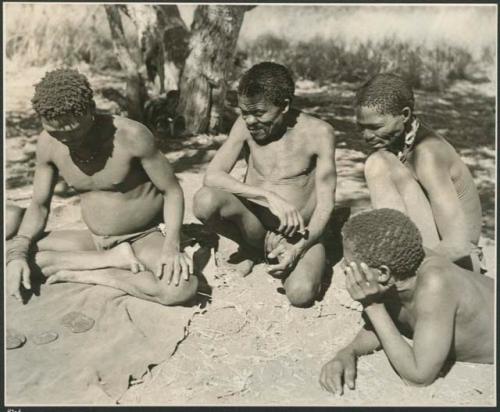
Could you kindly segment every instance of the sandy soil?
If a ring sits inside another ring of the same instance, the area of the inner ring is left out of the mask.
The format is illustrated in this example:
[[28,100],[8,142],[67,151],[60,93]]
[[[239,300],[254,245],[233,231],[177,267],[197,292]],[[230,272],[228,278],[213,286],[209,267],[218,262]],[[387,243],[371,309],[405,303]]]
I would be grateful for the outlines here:
[[[211,251],[204,274],[213,298],[201,303],[202,311],[191,320],[187,335],[169,361],[153,368],[138,384],[133,385],[121,400],[120,404],[203,405],[440,405],[491,405],[495,403],[494,367],[489,365],[457,364],[429,388],[407,387],[394,372],[383,353],[360,358],[356,391],[347,391],[342,398],[324,392],[317,382],[321,366],[355,335],[361,324],[360,313],[342,305],[347,303],[341,275],[334,273],[324,297],[310,309],[291,308],[282,292],[281,282],[267,275],[261,265],[257,265],[249,276],[243,279],[217,265]],[[41,77],[43,70],[31,69],[20,73],[7,73],[6,91],[7,129],[6,150],[6,198],[25,207],[31,198],[35,136],[40,126],[29,107],[33,84]],[[198,136],[174,145],[167,156],[174,165],[185,192],[187,203],[186,222],[196,222],[190,211],[194,192],[201,186],[202,173],[224,136]],[[348,137],[349,131],[338,126],[342,138],[337,154],[339,179],[337,200],[339,210],[349,208],[354,212],[369,206],[369,198],[362,172],[362,165],[365,155]],[[459,148],[482,190],[482,200],[487,199],[492,205],[485,207],[485,235],[481,242],[485,246],[490,275],[495,268],[493,230],[495,154],[492,143],[480,149],[474,146]],[[79,199],[61,186],[54,199],[48,228],[83,228],[79,210]],[[301,94],[302,102],[317,102],[303,105],[306,110],[324,117],[326,110],[318,94],[304,89]],[[340,87],[328,89],[327,93],[337,93],[339,104],[337,122],[353,122],[343,100],[353,93]],[[123,88],[119,78],[93,74],[91,80],[97,89],[105,87]],[[113,102],[96,93],[98,106],[106,111],[118,113],[121,109]],[[235,250],[235,245],[223,239],[220,243],[217,256],[224,256]],[[440,103],[437,96],[428,105],[447,106],[446,98]],[[239,163],[236,173],[241,173],[243,165]]]

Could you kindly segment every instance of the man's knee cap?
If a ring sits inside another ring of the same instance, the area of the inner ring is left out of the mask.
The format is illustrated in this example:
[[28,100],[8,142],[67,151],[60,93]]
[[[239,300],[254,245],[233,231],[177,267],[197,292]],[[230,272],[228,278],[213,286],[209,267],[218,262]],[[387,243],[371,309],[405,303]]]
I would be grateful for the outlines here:
[[195,276],[191,276],[189,281],[181,280],[178,286],[172,285],[165,285],[160,292],[158,296],[158,301],[163,305],[169,306],[182,304],[187,302],[194,298],[196,294],[198,286],[198,278]]
[[383,173],[387,173],[390,169],[390,163],[388,157],[388,153],[381,151],[376,151],[370,155],[367,159],[365,163],[364,170],[365,176],[375,176]]
[[310,306],[314,301],[318,293],[319,289],[319,285],[314,284],[309,282],[296,282],[287,286],[286,291],[286,295],[292,305],[300,307]]
[[220,207],[219,200],[214,189],[203,187],[195,194],[193,201],[193,212],[196,217],[201,220],[207,220],[211,218],[215,214],[216,214]]

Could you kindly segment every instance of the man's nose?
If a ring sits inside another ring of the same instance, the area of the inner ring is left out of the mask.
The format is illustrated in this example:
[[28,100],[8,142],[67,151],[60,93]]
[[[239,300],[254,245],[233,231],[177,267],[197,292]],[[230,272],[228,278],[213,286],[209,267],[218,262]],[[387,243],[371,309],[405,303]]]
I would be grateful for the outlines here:
[[363,137],[367,143],[371,141],[375,138],[375,133],[374,135],[373,131],[365,129],[363,132]]
[[257,121],[256,117],[252,115],[249,115],[244,118],[245,122],[248,126],[252,126],[256,124],[257,122]]

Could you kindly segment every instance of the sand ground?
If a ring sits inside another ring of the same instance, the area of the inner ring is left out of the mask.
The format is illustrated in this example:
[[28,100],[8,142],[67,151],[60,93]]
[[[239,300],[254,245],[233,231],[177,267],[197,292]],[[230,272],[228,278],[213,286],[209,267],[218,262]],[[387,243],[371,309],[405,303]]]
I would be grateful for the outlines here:
[[[348,391],[341,397],[332,395],[322,390],[318,382],[320,367],[355,335],[361,324],[360,313],[348,308],[341,274],[335,273],[323,299],[308,309],[291,308],[280,289],[281,283],[264,272],[263,265],[257,265],[248,277],[241,278],[217,265],[218,258],[235,251],[235,245],[228,241],[220,241],[218,254],[210,253],[204,275],[212,290],[212,299],[203,303],[188,327],[186,335],[173,356],[166,362],[156,366],[134,384],[121,400],[119,404],[142,405],[405,405],[492,405],[496,404],[495,369],[492,365],[455,364],[446,375],[427,388],[416,388],[404,385],[381,352],[359,359],[356,391]],[[18,73],[7,73],[6,94],[6,119],[7,133],[4,141],[6,164],[6,198],[23,206],[27,205],[31,196],[35,140],[40,126],[29,107],[33,85],[44,71],[31,69]],[[337,166],[339,177],[337,200],[339,209],[350,208],[352,212],[369,207],[369,198],[362,171],[365,154],[349,137],[351,117],[345,104],[351,92],[344,92],[341,85],[333,86],[327,90],[304,90],[299,93],[304,109],[321,117],[328,118],[324,100],[334,94],[339,104],[332,116],[341,137],[337,154]],[[481,242],[485,249],[490,275],[495,276],[494,208],[495,162],[494,142],[480,147],[457,147],[473,173],[480,190],[484,211],[484,236]],[[180,143],[175,143],[167,156],[175,167],[187,200],[187,223],[197,221],[190,213],[193,195],[200,186],[204,169],[225,136],[197,136]],[[49,224],[50,229],[84,227],[80,217],[78,197],[65,189],[55,194]],[[427,97],[424,105],[445,108],[456,94],[470,94],[470,85],[465,84],[443,96]],[[102,74],[92,74],[91,81],[95,88],[121,87],[120,79]],[[119,107],[97,92],[97,106],[109,112],[119,112]],[[491,98],[491,88],[474,89],[480,97]],[[457,117],[470,114],[465,107],[457,107]],[[484,117],[494,123],[489,112]],[[239,164],[236,172],[241,173],[243,165]]]

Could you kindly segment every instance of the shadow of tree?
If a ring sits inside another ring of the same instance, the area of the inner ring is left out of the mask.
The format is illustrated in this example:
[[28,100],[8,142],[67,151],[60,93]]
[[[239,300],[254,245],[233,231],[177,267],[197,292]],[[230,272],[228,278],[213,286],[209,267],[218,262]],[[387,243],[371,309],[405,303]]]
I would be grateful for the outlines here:
[[9,111],[5,113],[6,138],[10,138],[18,136],[25,136],[29,137],[40,134],[42,130],[42,126],[38,116],[35,112],[31,111]]

